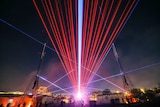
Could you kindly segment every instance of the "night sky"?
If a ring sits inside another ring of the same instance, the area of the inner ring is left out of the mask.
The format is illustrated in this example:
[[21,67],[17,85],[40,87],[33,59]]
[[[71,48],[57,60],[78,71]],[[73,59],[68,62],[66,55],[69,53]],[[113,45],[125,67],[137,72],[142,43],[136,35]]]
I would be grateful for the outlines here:
[[[0,50],[1,48],[0,57],[0,91],[24,91],[28,87],[32,87],[33,85],[32,79],[38,69],[38,65],[40,61],[40,54],[43,47],[43,43],[47,42],[47,46],[52,48],[46,48],[46,53],[42,63],[40,75],[52,82],[66,74],[51,44],[34,6],[31,0],[1,0],[0,3]],[[115,44],[119,57],[122,66],[125,72],[132,70],[136,70],[127,74],[127,76],[133,85],[133,87],[137,87],[139,88],[143,87],[147,88],[156,87],[160,81],[160,26],[159,1],[155,0],[140,0],[140,1],[124,28],[120,34],[116,39]],[[116,61],[112,49],[106,57],[104,61],[99,69],[97,73],[103,77],[106,77],[114,75],[120,72],[118,64]],[[118,90],[117,88],[110,84],[104,81],[99,81],[89,85],[90,88],[104,89],[108,88],[112,90]],[[71,85],[67,77],[66,77],[56,83],[56,84],[62,87],[62,88],[71,87]],[[118,77],[108,79],[118,85],[123,87],[122,77]],[[40,85],[48,86],[48,83],[40,80]],[[58,90],[54,87],[50,87],[48,91]],[[9,23],[17,28],[16,29],[12,27],[8,25]],[[92,80],[100,79],[95,76]],[[138,69],[143,67],[143,69]],[[15,30],[17,29],[21,31]]]

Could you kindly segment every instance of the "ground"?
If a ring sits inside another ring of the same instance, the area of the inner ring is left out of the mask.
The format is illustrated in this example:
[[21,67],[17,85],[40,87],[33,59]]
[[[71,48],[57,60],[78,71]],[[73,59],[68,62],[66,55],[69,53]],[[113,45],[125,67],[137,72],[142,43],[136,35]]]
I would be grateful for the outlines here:
[[[99,105],[93,104],[95,105],[91,104],[93,105],[78,106],[79,107],[159,107],[160,103],[160,101],[155,101],[157,102],[153,102],[141,103],[127,104],[109,104]],[[49,104],[46,106],[43,107],[78,107],[76,106],[67,104],[63,105],[55,106],[51,104]]]

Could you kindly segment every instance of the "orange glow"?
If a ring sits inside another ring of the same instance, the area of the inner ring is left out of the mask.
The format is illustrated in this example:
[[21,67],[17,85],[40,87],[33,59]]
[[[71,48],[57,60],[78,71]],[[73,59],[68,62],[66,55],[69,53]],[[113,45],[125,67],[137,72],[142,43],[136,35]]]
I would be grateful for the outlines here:
[[132,103],[136,103],[137,102],[136,98],[132,98]]
[[11,98],[7,97],[0,97],[0,104],[3,104],[4,107],[6,107],[10,100],[12,99],[13,101],[9,104],[12,104],[9,106],[15,107],[16,106],[17,107],[20,103],[21,107],[23,104],[26,104],[26,107],[30,107],[33,103],[34,99],[27,96],[18,96],[20,97],[15,97]]

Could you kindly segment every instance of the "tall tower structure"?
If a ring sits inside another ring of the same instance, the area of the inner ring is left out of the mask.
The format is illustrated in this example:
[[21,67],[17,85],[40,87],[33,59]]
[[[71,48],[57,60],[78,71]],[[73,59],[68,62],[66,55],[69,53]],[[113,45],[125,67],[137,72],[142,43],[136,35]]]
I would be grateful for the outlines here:
[[119,57],[115,46],[113,42],[112,47],[115,57],[120,69],[120,74],[122,75],[123,85],[125,90],[129,91],[132,86],[133,86],[132,83],[128,77],[126,73],[125,73],[121,63],[119,59]]

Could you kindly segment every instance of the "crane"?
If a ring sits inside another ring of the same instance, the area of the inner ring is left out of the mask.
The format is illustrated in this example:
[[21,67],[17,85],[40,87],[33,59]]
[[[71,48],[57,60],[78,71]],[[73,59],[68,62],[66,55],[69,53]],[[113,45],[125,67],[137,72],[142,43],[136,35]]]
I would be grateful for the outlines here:
[[132,83],[125,72],[124,71],[121,63],[119,57],[115,46],[113,42],[112,44],[112,47],[114,54],[115,57],[120,69],[120,73],[122,76],[123,83],[125,91],[126,89],[128,92],[133,85]]

